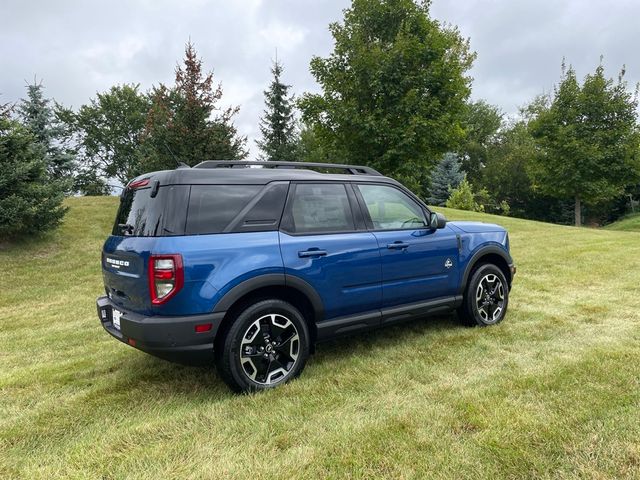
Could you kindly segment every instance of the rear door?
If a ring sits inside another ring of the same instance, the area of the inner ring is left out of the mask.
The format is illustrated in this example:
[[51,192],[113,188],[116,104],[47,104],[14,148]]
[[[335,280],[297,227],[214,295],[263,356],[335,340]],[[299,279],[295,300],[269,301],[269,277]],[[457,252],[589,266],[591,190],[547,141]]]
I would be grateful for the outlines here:
[[280,230],[280,245],[286,274],[298,277],[311,285],[319,294],[323,302],[326,320],[338,317],[379,310],[382,298],[381,287],[380,255],[377,241],[373,234],[368,232],[351,185],[343,183],[313,183],[299,182],[291,185]]
[[398,187],[388,184],[363,184],[357,185],[359,196],[369,227],[377,239],[381,255],[382,275],[383,308],[426,301],[454,295],[457,287],[458,249],[456,234],[448,228],[436,230],[429,230],[422,206]]

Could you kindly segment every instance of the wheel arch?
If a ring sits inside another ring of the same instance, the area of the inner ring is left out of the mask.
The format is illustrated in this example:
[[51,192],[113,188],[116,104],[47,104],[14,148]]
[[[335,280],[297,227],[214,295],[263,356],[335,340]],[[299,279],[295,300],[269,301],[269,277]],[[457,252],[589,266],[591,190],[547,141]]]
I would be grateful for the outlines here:
[[490,263],[496,265],[503,273],[510,288],[512,281],[511,266],[513,261],[508,253],[503,249],[497,246],[485,246],[474,253],[468,262],[462,277],[460,285],[459,293],[463,294],[466,288],[469,278],[475,267],[481,264]]
[[226,312],[216,335],[214,350],[219,350],[219,344],[239,313],[250,304],[268,298],[277,298],[288,302],[295,306],[300,311],[307,322],[311,338],[310,342],[312,349],[317,337],[317,322],[323,318],[324,308],[320,297],[313,287],[303,280],[294,276],[283,274],[266,274],[244,281],[227,292],[216,305],[214,312]]

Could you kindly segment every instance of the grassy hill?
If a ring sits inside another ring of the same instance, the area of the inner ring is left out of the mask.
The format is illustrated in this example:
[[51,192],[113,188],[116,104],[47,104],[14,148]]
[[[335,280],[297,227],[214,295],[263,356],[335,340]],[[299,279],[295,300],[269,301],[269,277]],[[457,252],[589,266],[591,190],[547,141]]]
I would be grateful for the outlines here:
[[103,331],[96,317],[94,299],[103,292],[99,266],[101,245],[112,225],[117,198],[72,198],[64,225],[46,239],[0,249],[0,460],[0,478],[344,478],[525,478],[640,478],[640,236],[626,232],[576,228],[442,209],[450,219],[474,219],[501,223],[511,231],[512,252],[518,266],[508,317],[500,326],[483,329],[462,328],[450,317],[422,321],[322,345],[299,380],[264,394],[232,396],[212,369],[180,366],[161,361],[117,342]]
[[640,232],[640,213],[628,215],[621,219],[604,227],[610,230],[627,231],[631,231]]

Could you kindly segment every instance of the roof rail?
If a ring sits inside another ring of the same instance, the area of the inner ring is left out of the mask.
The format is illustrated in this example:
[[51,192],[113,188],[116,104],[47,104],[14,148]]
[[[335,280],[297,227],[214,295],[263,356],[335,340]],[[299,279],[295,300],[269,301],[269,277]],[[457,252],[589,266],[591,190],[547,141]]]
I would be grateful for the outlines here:
[[193,168],[241,168],[251,166],[258,166],[270,168],[283,168],[298,169],[321,168],[328,168],[344,170],[350,174],[357,175],[373,175],[382,176],[379,172],[372,168],[367,166],[361,166],[340,164],[326,163],[297,162],[285,161],[228,161],[208,160],[198,164]]

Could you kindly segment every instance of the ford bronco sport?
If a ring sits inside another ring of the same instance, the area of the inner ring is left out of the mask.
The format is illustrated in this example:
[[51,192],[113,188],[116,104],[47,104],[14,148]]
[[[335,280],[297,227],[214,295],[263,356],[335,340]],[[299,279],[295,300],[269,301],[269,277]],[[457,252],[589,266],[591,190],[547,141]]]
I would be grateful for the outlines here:
[[313,163],[205,161],[195,167],[149,173],[134,179],[124,188],[112,233],[103,246],[102,267],[106,295],[97,299],[98,315],[103,327],[116,339],[151,354],[171,359],[193,352],[215,359],[221,377],[235,391],[251,391],[277,386],[300,374],[315,343],[341,335],[435,314],[457,310],[459,318],[468,325],[484,326],[498,323],[504,318],[515,268],[509,252],[509,235],[500,225],[447,221],[402,185],[368,167]]

